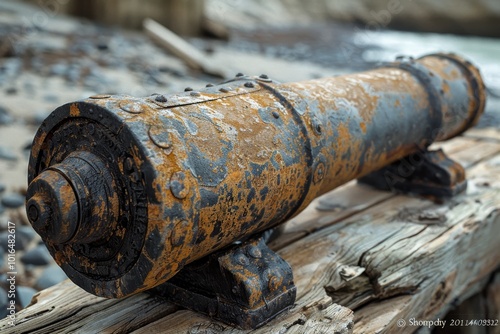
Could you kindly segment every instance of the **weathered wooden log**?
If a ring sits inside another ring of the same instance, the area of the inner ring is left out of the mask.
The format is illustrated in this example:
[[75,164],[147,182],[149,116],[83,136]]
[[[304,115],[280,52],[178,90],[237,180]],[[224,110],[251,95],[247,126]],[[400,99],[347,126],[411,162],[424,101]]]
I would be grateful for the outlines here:
[[[391,194],[350,183],[317,199],[303,212],[285,225],[285,230],[273,243],[272,248],[292,265],[298,290],[296,306],[265,326],[250,333],[318,333],[318,328],[324,332],[355,333],[389,333],[418,331],[418,327],[397,328],[397,320],[415,318],[425,320],[442,319],[449,309],[472,294],[481,290],[490,275],[500,264],[497,248],[500,223],[498,212],[500,205],[500,183],[497,176],[500,171],[500,138],[493,128],[473,135],[481,138],[461,137],[440,144],[451,156],[466,167],[470,185],[465,193],[439,205],[421,199]],[[34,333],[112,332],[123,333],[248,333],[228,326],[204,316],[180,308],[150,294],[140,294],[119,300],[111,300],[90,295],[71,282],[67,281],[37,294],[28,308],[18,313],[16,327],[9,327],[8,319],[0,320],[0,331],[17,334]],[[500,308],[498,301],[490,299],[491,309]]]

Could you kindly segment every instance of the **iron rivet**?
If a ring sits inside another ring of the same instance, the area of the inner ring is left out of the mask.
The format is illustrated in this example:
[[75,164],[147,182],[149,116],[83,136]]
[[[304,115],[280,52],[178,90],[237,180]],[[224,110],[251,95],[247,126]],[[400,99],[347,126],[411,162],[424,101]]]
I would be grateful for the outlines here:
[[323,133],[322,132],[322,128],[320,124],[317,124],[315,127],[316,132],[319,134]]
[[313,181],[315,184],[319,182],[324,178],[325,174],[325,167],[324,163],[320,162],[317,166],[314,173],[313,177]]
[[219,91],[225,93],[226,93],[230,91],[226,88],[223,87],[219,89]]
[[245,255],[241,254],[239,256],[238,254],[237,261],[239,264],[244,266],[249,265],[249,261],[247,257]]
[[97,94],[99,95],[94,95],[89,97],[89,98],[94,99],[106,99],[111,97],[111,95],[105,94]]
[[278,112],[274,111],[273,110],[272,114],[275,119],[278,119],[280,116]]
[[[119,103],[119,107],[123,110],[130,113],[139,113],[143,112],[142,106],[138,103],[134,101],[126,100],[124,100]],[[99,117],[102,117],[102,114],[100,114]]]
[[168,101],[168,99],[163,95],[158,95],[155,97],[155,101],[163,103]]
[[188,195],[189,191],[189,187],[185,182],[186,177],[184,173],[185,172],[180,171],[173,174],[170,180],[170,189],[175,198],[182,199],[183,199]]
[[193,88],[190,87],[187,87],[183,90],[186,91],[184,92],[193,91]]
[[148,133],[149,136],[153,143],[157,146],[161,148],[166,149],[167,154],[171,153],[172,149],[172,142],[170,138],[170,132],[166,131],[160,127],[155,125],[154,125],[149,128]]
[[269,79],[268,75],[264,74],[261,74],[259,77],[259,78],[264,79]]
[[255,85],[251,82],[247,82],[243,85],[248,88],[253,88],[254,86]]
[[269,278],[268,285],[269,290],[273,291],[277,289],[280,283],[280,282],[279,278],[275,276],[272,276]]
[[190,94],[190,95],[195,97],[200,96],[200,93],[195,91],[192,91]]
[[261,251],[257,247],[253,246],[248,250],[248,254],[252,257],[257,259],[262,257],[262,255]]
[[236,74],[236,77],[240,77],[244,76],[244,74],[240,72]]
[[212,87],[215,85],[210,83],[209,83],[205,86],[208,87]]

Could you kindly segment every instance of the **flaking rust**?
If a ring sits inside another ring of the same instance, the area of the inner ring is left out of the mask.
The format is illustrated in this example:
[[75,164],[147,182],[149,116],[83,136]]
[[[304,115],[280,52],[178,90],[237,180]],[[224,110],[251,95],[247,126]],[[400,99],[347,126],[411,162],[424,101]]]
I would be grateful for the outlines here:
[[[42,124],[34,140],[29,166],[28,217],[58,263],[72,281],[93,294],[111,298],[119,298],[155,287],[167,281],[187,265],[237,241],[246,239],[282,223],[300,212],[316,197],[350,180],[362,177],[427,148],[432,142],[456,136],[475,124],[485,107],[485,90],[478,70],[468,62],[452,54],[433,54],[418,59],[404,58],[368,72],[296,83],[278,84],[266,76],[250,77],[239,75],[227,83],[170,95],[155,95],[143,98],[101,95],[59,107]],[[269,294],[280,290],[282,276],[259,275]],[[231,259],[242,273],[237,280],[250,279],[254,273],[245,271],[246,259]],[[249,303],[257,306],[262,290],[250,292]]]

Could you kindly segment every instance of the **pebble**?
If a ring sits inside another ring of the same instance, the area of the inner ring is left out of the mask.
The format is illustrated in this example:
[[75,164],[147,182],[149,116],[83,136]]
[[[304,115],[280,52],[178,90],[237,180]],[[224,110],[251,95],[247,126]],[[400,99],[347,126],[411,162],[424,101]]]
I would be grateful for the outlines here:
[[45,265],[51,263],[52,258],[49,252],[45,246],[44,245],[40,245],[28,251],[21,257],[21,262],[23,262],[23,264],[40,266]]
[[50,69],[50,74],[58,76],[63,76],[65,75],[68,68],[67,64],[63,63],[57,63],[53,65],[52,65]]
[[8,314],[7,307],[9,302],[7,293],[1,286],[0,289],[0,319],[1,319],[5,318]]
[[2,146],[0,146],[0,159],[8,160],[13,161],[17,160],[18,158],[14,151],[8,147]]
[[17,208],[23,206],[25,203],[25,196],[22,195],[18,193],[5,193],[2,198],[1,203],[4,206],[8,208]]
[[8,95],[14,95],[18,93],[18,91],[16,87],[10,87],[6,89],[5,92]]
[[36,289],[42,290],[52,286],[63,281],[68,278],[67,277],[63,270],[57,265],[53,264],[46,268],[42,273],[38,279],[35,285]]
[[4,125],[12,123],[13,119],[13,118],[9,113],[5,107],[1,106],[0,107],[0,125]]
[[16,294],[17,300],[22,308],[24,308],[29,305],[32,299],[32,298],[37,291],[34,289],[30,287],[24,286],[17,286],[16,290]]

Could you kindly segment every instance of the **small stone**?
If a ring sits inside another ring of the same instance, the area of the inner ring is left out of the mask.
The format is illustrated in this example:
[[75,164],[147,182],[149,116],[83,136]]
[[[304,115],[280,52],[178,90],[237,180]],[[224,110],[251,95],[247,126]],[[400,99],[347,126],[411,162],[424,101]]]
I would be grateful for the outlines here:
[[17,300],[22,308],[23,308],[27,307],[30,303],[32,299],[32,298],[37,292],[36,290],[30,287],[24,286],[17,286],[16,290],[17,294],[16,293]]
[[66,64],[62,63],[56,63],[50,67],[50,74],[53,75],[60,76],[64,76],[66,73],[68,67]]
[[9,301],[7,293],[4,289],[0,287],[0,319],[1,319],[5,318],[8,314],[7,308]]
[[23,264],[30,265],[34,265],[39,266],[46,265],[50,263],[52,258],[49,252],[45,246],[44,245],[40,245],[28,251],[21,257],[21,261]]
[[17,208],[23,206],[25,202],[25,197],[22,195],[18,193],[7,193],[3,195],[1,202],[5,207],[10,208]]
[[17,92],[17,88],[13,87],[10,87],[6,89],[5,92],[8,95],[13,95],[17,94],[18,90]]
[[2,146],[0,146],[0,159],[8,160],[13,161],[17,160],[18,158],[14,151],[8,147]]
[[42,290],[52,286],[63,281],[68,278],[67,277],[63,270],[57,265],[53,264],[45,269],[40,276],[37,281],[35,285],[36,289]]
[[0,125],[4,125],[12,123],[13,119],[13,118],[9,113],[5,107],[0,106]]

